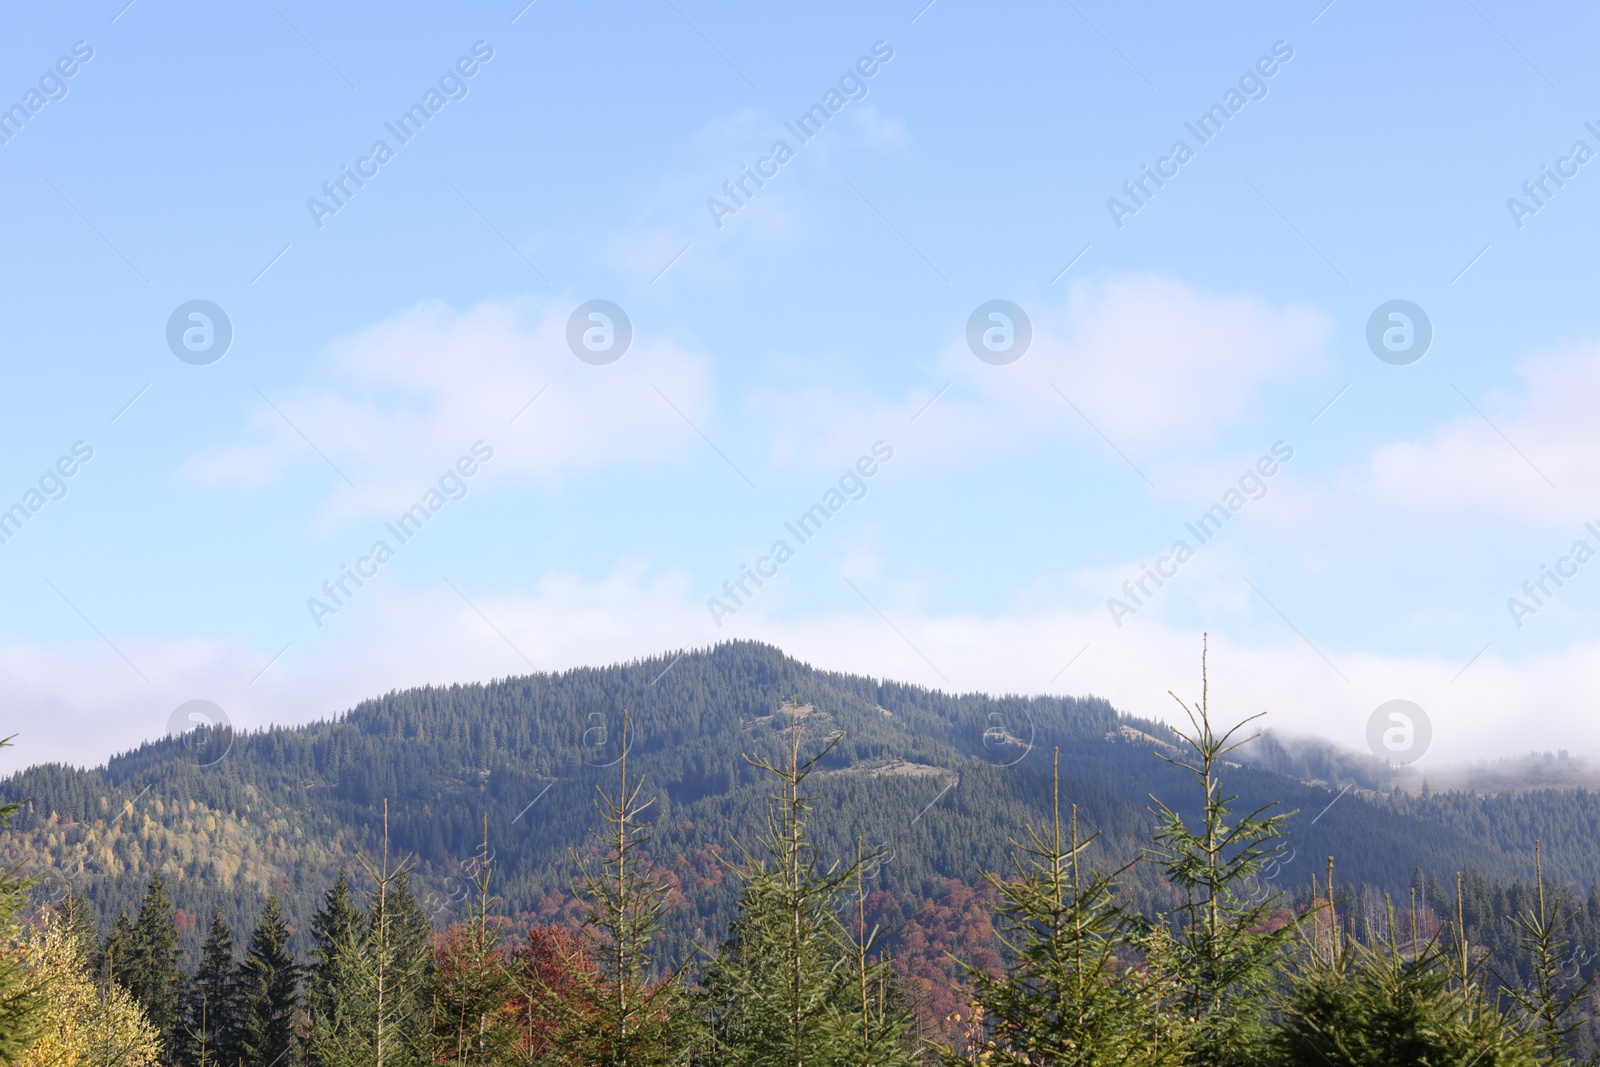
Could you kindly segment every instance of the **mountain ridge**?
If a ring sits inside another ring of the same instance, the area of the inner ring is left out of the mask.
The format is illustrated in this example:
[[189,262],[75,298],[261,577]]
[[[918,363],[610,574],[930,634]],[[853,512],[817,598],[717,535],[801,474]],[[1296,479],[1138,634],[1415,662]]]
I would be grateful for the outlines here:
[[[395,851],[415,856],[418,894],[439,924],[457,913],[455,879],[479,846],[486,815],[503,898],[510,912],[549,916],[569,904],[565,889],[590,841],[596,787],[613,788],[622,742],[622,709],[629,709],[629,769],[647,774],[659,817],[653,849],[678,875],[683,901],[673,934],[683,942],[721,937],[733,913],[733,888],[722,863],[763,826],[768,784],[744,757],[785,755],[790,720],[800,729],[804,757],[839,736],[814,777],[815,837],[825,858],[842,858],[856,843],[886,852],[874,871],[883,888],[924,896],[943,878],[973,884],[984,870],[1007,870],[1008,840],[1047,819],[1051,753],[1059,747],[1064,799],[1077,804],[1104,862],[1131,860],[1148,833],[1150,794],[1187,812],[1193,783],[1153,751],[1177,740],[1166,726],[1120,713],[1102,698],[957,695],[889,680],[816,669],[767,644],[740,641],[607,666],[389,692],[327,721],[234,734],[226,759],[198,767],[182,739],[153,740],[94,769],[40,764],[0,780],[0,799],[29,802],[15,826],[0,834],[0,860],[41,872],[41,895],[83,888],[104,923],[135,903],[151,873],[160,870],[184,915],[202,922],[216,906],[240,929],[269,891],[293,899],[290,924],[303,931],[310,916],[296,911],[378,844],[386,801]],[[1229,770],[1226,783],[1243,812],[1274,801],[1291,812],[1281,887],[1300,888],[1331,853],[1346,878],[1401,893],[1419,869],[1441,876],[1468,866],[1503,880],[1525,875],[1534,837],[1543,831],[1549,870],[1576,886],[1600,880],[1600,797],[1583,790],[1488,799],[1455,794],[1412,798],[1349,782],[1340,790],[1248,764]],[[1139,907],[1158,909],[1170,891],[1138,865],[1132,890]],[[915,774],[870,773],[896,764],[928,769]]]

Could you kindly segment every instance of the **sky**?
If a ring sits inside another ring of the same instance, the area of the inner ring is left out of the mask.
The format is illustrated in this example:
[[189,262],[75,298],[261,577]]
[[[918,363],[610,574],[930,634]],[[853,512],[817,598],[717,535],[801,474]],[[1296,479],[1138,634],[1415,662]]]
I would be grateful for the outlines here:
[[[1599,746],[1600,306],[1592,297],[1600,189],[1600,77],[1587,55],[1600,15],[1592,6],[1461,2],[971,3],[965,0],[739,5],[693,0],[356,5],[64,2],[8,7],[0,40],[0,192],[9,208],[0,264],[0,734],[17,734],[0,769],[53,760],[88,766],[166,732],[180,705],[211,700],[239,729],[327,718],[388,690],[606,664],[739,639],[766,640],[815,665],[961,692],[1101,695],[1126,712],[1169,719],[1197,689],[1204,632],[1215,712],[1427,764]],[[1406,723],[1378,709],[1409,700]]]

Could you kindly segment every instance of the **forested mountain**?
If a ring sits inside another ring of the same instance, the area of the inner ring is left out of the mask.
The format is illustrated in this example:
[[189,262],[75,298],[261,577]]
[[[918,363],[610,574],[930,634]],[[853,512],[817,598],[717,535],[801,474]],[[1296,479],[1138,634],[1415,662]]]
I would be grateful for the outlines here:
[[[621,665],[393,693],[363,703],[335,721],[253,733],[154,741],[91,770],[39,765],[0,781],[0,801],[23,800],[24,809],[0,839],[0,862],[23,862],[36,873],[36,894],[60,897],[70,883],[88,893],[104,930],[120,911],[133,911],[152,873],[163,872],[191,960],[215,907],[235,929],[250,929],[270,889],[279,892],[296,947],[303,949],[310,909],[340,870],[376,853],[386,804],[393,849],[420,862],[412,881],[437,926],[461,917],[462,871],[481,846],[484,818],[508,912],[545,920],[571,918],[572,854],[593,848],[595,786],[616,784],[626,709],[629,771],[645,773],[659,819],[650,851],[673,869],[685,904],[671,916],[676,946],[723,938],[735,904],[726,866],[763,826],[770,786],[743,757],[786,752],[790,707],[802,726],[802,752],[818,752],[836,733],[841,739],[808,785],[817,800],[813,832],[821,848],[842,859],[860,843],[885,854],[871,869],[879,886],[903,901],[949,896],[951,880],[972,885],[984,870],[1006,870],[1008,841],[1048,812],[1051,752],[1059,746],[1063,794],[1116,860],[1130,860],[1151,834],[1150,794],[1180,808],[1191,799],[1182,771],[1157,757],[1171,739],[1164,726],[1119,715],[1105,700],[954,695],[889,681],[813,669],[764,644],[738,642]],[[1531,876],[1533,840],[1543,840],[1547,871],[1584,894],[1600,874],[1600,795],[1575,789],[1481,798],[1463,794],[1404,795],[1330,758],[1313,774],[1281,751],[1228,771],[1240,811],[1275,802],[1294,814],[1274,877],[1286,889],[1299,890],[1336,855],[1340,880],[1405,895],[1419,870],[1449,887],[1464,867],[1500,883]],[[1166,907],[1170,890],[1142,863],[1132,872],[1140,907]],[[1258,709],[1217,709],[1220,722]]]

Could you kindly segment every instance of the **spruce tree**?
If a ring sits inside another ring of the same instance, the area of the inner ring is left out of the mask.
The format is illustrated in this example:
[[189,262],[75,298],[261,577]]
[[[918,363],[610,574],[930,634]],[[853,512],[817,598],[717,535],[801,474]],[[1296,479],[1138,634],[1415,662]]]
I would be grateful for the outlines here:
[[431,1024],[434,974],[432,943],[434,932],[431,920],[410,885],[411,870],[400,870],[387,897],[396,955],[399,962],[397,973],[407,976],[403,989],[397,988],[396,1002],[405,1018],[415,1020],[420,1029],[406,1031],[408,1040],[414,1041],[416,1053],[424,1057],[430,1054],[428,1030]]
[[376,862],[359,858],[372,883],[366,913],[358,925],[330,924],[331,936],[336,936],[331,963],[325,973],[334,984],[325,990],[324,1014],[312,1015],[308,1042],[310,1057],[320,1067],[421,1067],[429,1061],[432,1022],[429,983],[428,921],[409,888],[406,877],[412,863],[408,855],[392,866],[389,845],[387,804],[385,800],[381,858]]
[[799,759],[801,731],[797,717],[791,717],[789,759],[781,768],[762,758],[744,757],[779,780],[779,791],[770,799],[767,830],[759,841],[764,855],[758,857],[746,851],[737,874],[742,881],[739,912],[724,950],[708,970],[706,981],[713,1014],[714,1042],[720,1061],[734,1067],[797,1067],[842,1064],[845,1050],[833,1018],[851,1003],[850,960],[839,939],[835,907],[855,868],[821,867],[807,829],[812,798],[803,793],[804,781],[839,741],[837,737],[806,762]]
[[[1025,1062],[1095,1067],[1181,1067],[1184,1061],[1186,1029],[1167,1012],[1168,986],[1158,969],[1133,965],[1132,951],[1165,943],[1141,941],[1138,922],[1122,898],[1117,881],[1134,863],[1107,874],[1084,872],[1082,856],[1099,835],[1079,838],[1076,805],[1072,806],[1068,841],[1062,839],[1058,749],[1053,772],[1053,823],[1046,834],[1027,826],[1027,843],[1011,840],[1014,872],[1008,879],[989,872],[984,876],[996,891],[997,934],[1003,946],[1005,970],[999,976],[969,965],[965,969],[992,1036],[990,1046],[997,1058],[1026,1057]],[[949,1049],[946,1062],[957,1062]]]
[[268,898],[261,918],[254,929],[244,960],[238,971],[239,1010],[238,1060],[245,1067],[286,1067],[295,1042],[295,1025],[299,1002],[299,969],[287,945],[289,934],[282,917],[277,897],[273,893]]
[[1539,1060],[1533,1035],[1517,1032],[1469,970],[1457,970],[1468,958],[1452,959],[1434,937],[1423,943],[1414,935],[1402,942],[1390,907],[1380,929],[1367,928],[1364,941],[1342,929],[1333,895],[1331,861],[1327,899],[1314,892],[1308,938],[1301,938],[1298,962],[1284,976],[1284,988],[1277,1002],[1278,1023],[1269,1036],[1259,1062],[1268,1067],[1407,1067],[1414,1065],[1470,1065],[1474,1067],[1532,1067],[1537,1062],[1558,1063],[1566,1060]]
[[120,912],[114,921],[111,930],[98,947],[93,960],[93,967],[97,980],[103,983],[111,983],[131,992],[133,986],[136,955],[136,936],[133,923],[124,912]]
[[697,1038],[680,969],[658,978],[651,974],[656,964],[654,949],[664,915],[670,905],[673,886],[666,873],[655,866],[646,853],[653,821],[646,818],[655,801],[643,799],[644,780],[628,773],[630,719],[624,711],[618,793],[611,795],[599,786],[595,804],[606,826],[596,837],[605,854],[597,872],[575,855],[581,878],[574,891],[588,909],[583,925],[594,934],[597,969],[589,975],[595,1011],[577,1018],[571,1034],[576,1046],[604,1067],[662,1067],[680,1063]]
[[1521,1012],[1529,1032],[1533,1034],[1542,1055],[1551,1063],[1562,1062],[1570,1057],[1576,1046],[1575,1033],[1580,1025],[1574,1009],[1587,1000],[1598,976],[1593,973],[1585,980],[1568,979],[1562,973],[1562,961],[1569,941],[1562,935],[1576,914],[1576,908],[1563,914],[1559,903],[1549,900],[1543,876],[1541,843],[1536,840],[1534,848],[1536,887],[1534,907],[1512,916],[1530,964],[1532,980],[1530,989],[1506,981],[1511,997]]
[[922,1062],[911,1037],[915,1014],[899,989],[891,959],[879,949],[882,932],[876,925],[869,930],[866,923],[865,865],[877,856],[865,856],[858,837],[854,868],[854,910],[845,920],[837,920],[840,935],[848,949],[851,993],[847,1003],[830,1003],[828,1020],[842,1062],[863,1067],[911,1067]]
[[144,1010],[147,1018],[160,1034],[164,1051],[170,1056],[177,1047],[179,1034],[179,1008],[183,987],[183,977],[178,965],[182,953],[175,924],[175,910],[165,891],[164,880],[159,872],[151,876],[132,931],[131,956],[126,973],[127,988]]
[[1201,697],[1193,706],[1169,692],[1185,711],[1193,732],[1174,731],[1189,749],[1184,758],[1159,757],[1187,771],[1201,790],[1201,823],[1192,831],[1180,814],[1158,799],[1154,810],[1158,825],[1150,854],[1182,897],[1176,911],[1176,929],[1163,957],[1152,961],[1175,979],[1178,1012],[1195,1022],[1189,1061],[1196,1067],[1244,1067],[1254,1063],[1265,1023],[1264,994],[1296,924],[1273,925],[1269,921],[1280,906],[1281,893],[1249,895],[1241,891],[1258,880],[1291,813],[1263,814],[1276,804],[1267,805],[1235,820],[1230,806],[1237,797],[1225,794],[1218,772],[1226,756],[1257,737],[1233,738],[1255,715],[1219,734],[1209,718],[1206,651],[1203,645]]
[[[45,1005],[43,991],[30,979],[29,966],[18,946],[21,931],[17,916],[24,903],[29,883],[0,867],[0,1064],[15,1063],[40,1030]],[[6,826],[23,805],[14,802],[0,806],[0,827]],[[7,747],[10,737],[0,740],[0,748]]]
[[83,951],[83,959],[86,964],[93,956],[98,944],[98,937],[93,906],[83,892],[73,886],[56,910],[55,920],[64,931],[78,942]]
[[210,929],[202,947],[200,963],[183,999],[177,1060],[184,1067],[233,1067],[240,1054],[239,975],[235,959],[232,933],[219,907],[214,914]]
[[[312,944],[310,954],[312,962],[306,969],[306,1007],[310,1030],[330,1024],[338,1012],[338,998],[345,993],[348,977],[341,967],[341,946],[360,940],[364,919],[352,896],[347,869],[341,867],[333,887],[326,892],[321,908],[313,915],[310,925]],[[314,1048],[308,1043],[307,1058],[312,1067],[327,1067],[319,1062]]]
[[484,814],[483,844],[470,865],[469,879],[477,897],[467,921],[450,927],[435,950],[433,990],[434,1061],[485,1067],[510,1062],[519,1031],[512,1003],[515,985],[499,940],[506,922],[495,910],[499,900],[491,894],[494,868],[488,843],[487,813]]

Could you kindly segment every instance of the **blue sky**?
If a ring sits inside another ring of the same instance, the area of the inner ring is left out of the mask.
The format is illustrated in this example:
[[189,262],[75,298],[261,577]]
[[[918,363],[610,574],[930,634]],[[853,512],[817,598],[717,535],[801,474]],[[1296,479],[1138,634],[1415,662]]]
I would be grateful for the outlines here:
[[[332,10],[285,0],[221,7],[119,0],[13,9],[0,36],[0,103],[23,105],[0,152],[8,237],[0,254],[6,371],[0,397],[0,505],[28,511],[0,554],[0,678],[10,762],[92,762],[163,731],[179,703],[209,698],[241,725],[312,720],[394,687],[604,663],[737,637],[766,639],[818,664],[963,690],[1103,694],[1130,711],[1166,715],[1169,688],[1194,689],[1200,632],[1213,634],[1213,694],[1222,708],[1358,747],[1378,703],[1414,699],[1433,720],[1433,760],[1600,745],[1592,715],[1600,566],[1571,556],[1600,514],[1600,335],[1590,243],[1600,212],[1600,87],[1584,52],[1598,16],[1574,4],[1528,10],[1500,2],[1187,5],[896,3],[743,8],[686,0],[595,6],[552,1]],[[761,589],[735,606],[724,591],[878,442],[893,453]],[[1367,346],[1368,317],[1396,298],[1423,308],[1434,335],[1423,359],[1391,366]],[[981,362],[965,340],[969,316],[991,299],[1023,308],[1033,340],[1014,363]],[[180,361],[165,339],[174,309],[198,299],[223,309],[233,340],[215,363]],[[622,358],[600,366],[574,357],[567,320],[593,299],[622,307],[633,334]],[[478,445],[493,453],[404,546],[385,530]],[[1203,546],[1185,530],[1279,444],[1293,453]],[[329,615],[306,604],[382,539],[395,553]],[[1148,167],[1177,169],[1132,215],[1107,204]],[[1515,620],[1506,601],[1557,564],[1575,573]],[[370,174],[333,214],[308,205],[345,166]],[[432,90],[438,107],[404,144],[389,127]],[[1158,564],[1177,574],[1133,603],[1122,587]],[[785,124],[836,100],[825,126],[802,142]],[[771,177],[737,206],[723,188],[757,166]],[[59,483],[45,474],[80,441],[94,454]],[[1189,127],[1218,103],[1229,118],[1204,144]],[[1545,166],[1570,175],[1529,202]],[[1194,558],[1159,563],[1183,539]]]

